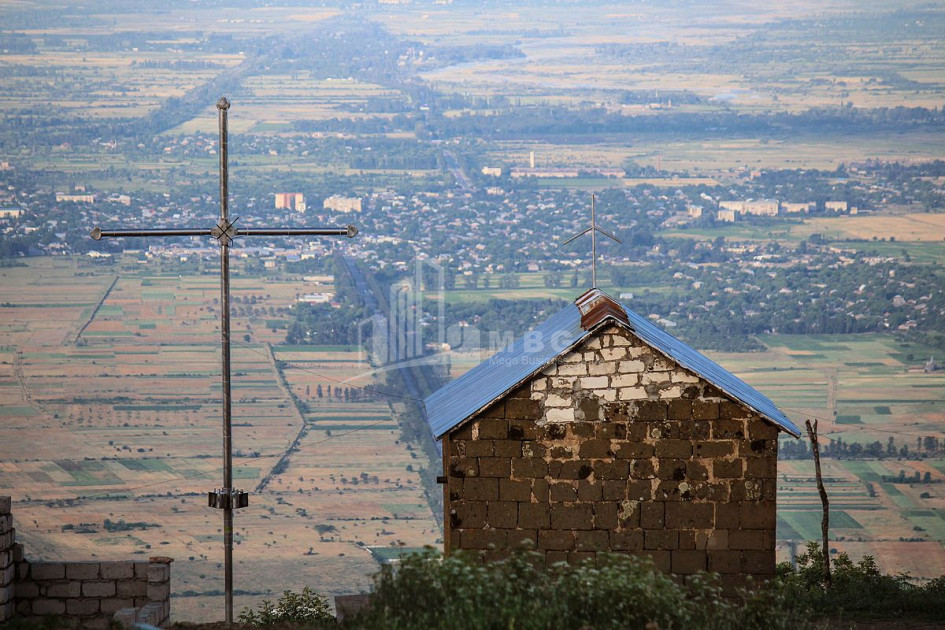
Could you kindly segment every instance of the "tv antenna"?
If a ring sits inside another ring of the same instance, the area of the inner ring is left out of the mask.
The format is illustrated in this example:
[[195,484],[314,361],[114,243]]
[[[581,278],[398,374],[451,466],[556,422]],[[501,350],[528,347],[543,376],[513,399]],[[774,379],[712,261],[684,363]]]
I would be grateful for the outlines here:
[[597,226],[596,221],[596,195],[592,193],[591,198],[591,222],[590,226],[581,232],[571,237],[562,243],[562,246],[567,244],[588,233],[591,233],[592,247],[592,288],[597,288],[597,275],[596,271],[597,263],[597,234],[598,232],[617,242],[622,244],[622,241],[614,235]]
[[221,277],[222,405],[223,429],[223,487],[209,492],[208,497],[209,506],[223,510],[224,526],[225,622],[230,626],[233,622],[233,510],[248,506],[248,493],[232,488],[231,386],[230,352],[229,247],[236,236],[298,236],[302,235],[354,237],[359,232],[355,226],[316,228],[237,228],[235,217],[231,222],[228,212],[228,162],[227,111],[231,104],[224,96],[217,101],[220,144],[220,219],[213,227],[198,229],[173,229],[105,230],[95,226],[90,235],[95,240],[114,237],[144,237],[211,236],[217,240],[220,248]]

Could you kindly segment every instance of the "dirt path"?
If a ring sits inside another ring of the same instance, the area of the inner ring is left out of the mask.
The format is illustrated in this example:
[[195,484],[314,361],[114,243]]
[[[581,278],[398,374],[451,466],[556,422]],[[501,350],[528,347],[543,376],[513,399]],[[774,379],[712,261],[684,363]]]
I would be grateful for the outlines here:
[[309,431],[304,415],[299,407],[297,398],[292,394],[281,370],[278,368],[271,343],[267,343],[268,356],[273,369],[276,373],[279,385],[286,398],[292,402],[293,407],[300,422],[299,432],[278,461],[260,481],[254,491],[258,493],[265,489],[274,477],[286,469],[291,455],[298,450],[301,441]]
[[107,299],[117,283],[120,276],[116,275],[109,286],[105,291],[93,310],[89,317],[77,332],[71,343],[76,346],[81,336],[94,319],[103,304]]

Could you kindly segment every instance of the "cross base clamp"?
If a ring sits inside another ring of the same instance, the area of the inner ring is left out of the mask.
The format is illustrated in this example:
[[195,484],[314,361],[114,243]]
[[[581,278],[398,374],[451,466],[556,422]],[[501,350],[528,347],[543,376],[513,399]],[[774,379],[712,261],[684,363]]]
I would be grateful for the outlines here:
[[221,488],[208,492],[208,503],[209,507],[221,509],[231,508],[236,509],[248,506],[248,493],[239,489],[233,490],[225,488]]

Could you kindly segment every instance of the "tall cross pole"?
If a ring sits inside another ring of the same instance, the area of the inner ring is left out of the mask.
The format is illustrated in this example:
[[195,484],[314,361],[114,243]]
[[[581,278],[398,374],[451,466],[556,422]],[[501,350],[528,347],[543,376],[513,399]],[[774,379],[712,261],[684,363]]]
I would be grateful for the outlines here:
[[229,626],[233,621],[233,510],[249,505],[247,492],[232,489],[231,387],[230,350],[230,315],[229,246],[236,236],[345,236],[352,238],[359,232],[355,226],[316,228],[254,228],[238,229],[235,224],[236,220],[230,221],[228,209],[228,163],[227,112],[231,103],[223,96],[217,102],[220,142],[220,218],[216,225],[209,228],[191,229],[104,230],[95,226],[90,235],[94,239],[117,237],[145,237],[210,236],[216,239],[220,245],[221,279],[222,416],[223,420],[223,487],[208,493],[209,506],[223,510],[224,528],[225,621]]
[[619,238],[597,226],[596,221],[596,196],[592,192],[591,199],[591,222],[590,226],[581,232],[571,237],[561,244],[566,245],[587,233],[591,233],[592,245],[592,288],[597,288],[597,274],[596,270],[597,262],[597,234],[598,232],[621,244],[622,242]]

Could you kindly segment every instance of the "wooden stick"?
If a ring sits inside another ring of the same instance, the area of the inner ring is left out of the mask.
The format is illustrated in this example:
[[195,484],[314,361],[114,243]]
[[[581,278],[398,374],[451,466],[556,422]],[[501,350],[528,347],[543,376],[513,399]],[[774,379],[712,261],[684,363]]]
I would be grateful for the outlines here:
[[806,419],[806,426],[815,464],[816,480],[823,508],[822,527],[822,548],[824,568],[824,587],[829,590],[832,583],[829,550],[829,502],[823,481],[821,468],[817,430],[818,423],[816,419],[812,424],[810,419]]

